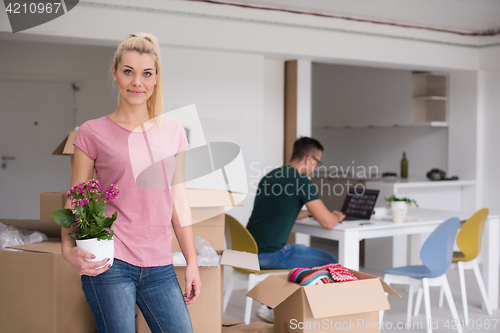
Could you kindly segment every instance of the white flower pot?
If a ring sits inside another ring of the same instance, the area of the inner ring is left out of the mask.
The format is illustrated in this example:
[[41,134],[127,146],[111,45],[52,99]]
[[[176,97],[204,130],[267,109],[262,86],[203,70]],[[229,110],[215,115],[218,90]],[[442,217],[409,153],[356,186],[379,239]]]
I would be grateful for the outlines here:
[[112,266],[114,259],[114,240],[97,240],[97,238],[92,239],[82,240],[76,240],[77,247],[81,248],[85,251],[92,253],[97,258],[93,259],[84,258],[86,261],[93,262],[97,262],[102,260],[106,258],[111,258],[105,265],[95,268],[97,269],[101,268],[108,264]]
[[392,216],[394,224],[395,223],[402,223],[405,219],[408,208],[408,207],[405,201],[392,201],[391,204]]

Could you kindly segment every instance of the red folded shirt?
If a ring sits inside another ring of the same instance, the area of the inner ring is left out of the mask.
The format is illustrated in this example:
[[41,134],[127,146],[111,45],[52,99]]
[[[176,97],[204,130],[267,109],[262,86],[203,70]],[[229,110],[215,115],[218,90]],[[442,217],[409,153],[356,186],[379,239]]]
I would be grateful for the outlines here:
[[333,263],[318,267],[313,267],[313,269],[320,270],[328,270],[333,280],[337,282],[355,281],[359,279],[346,268],[340,264],[331,264]]

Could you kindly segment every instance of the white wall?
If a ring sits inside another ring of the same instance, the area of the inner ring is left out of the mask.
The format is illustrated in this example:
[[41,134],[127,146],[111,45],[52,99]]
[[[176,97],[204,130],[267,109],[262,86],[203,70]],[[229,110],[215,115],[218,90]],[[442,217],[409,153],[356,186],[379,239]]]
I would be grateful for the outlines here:
[[[399,127],[395,128],[377,128],[343,129],[326,130],[322,129],[313,129],[313,136],[321,142],[325,148],[322,157],[323,163],[331,168],[327,169],[331,172],[337,170],[331,166],[341,167],[345,170],[350,167],[349,171],[354,167],[356,172],[366,170],[372,167],[373,172],[377,169],[379,173],[388,172],[400,173],[400,163],[403,151],[406,151],[408,162],[408,172],[411,177],[415,176],[424,179],[427,172],[432,168],[446,169],[447,161],[446,155],[447,145],[447,130],[442,128],[422,127]],[[352,173],[347,176],[352,177]]]
[[[434,167],[446,170],[447,158],[447,129],[416,126],[411,126],[411,70],[404,70],[323,64],[314,63],[313,68],[313,136],[325,146],[322,160],[325,166],[348,167],[355,167],[357,171],[361,167],[376,167],[379,172],[393,172],[400,173],[400,163],[402,152],[406,151],[409,162],[409,175],[424,178],[427,171]],[[393,125],[402,125],[403,127],[393,127]]]
[[477,71],[451,71],[449,79],[450,84],[449,93],[449,121],[448,140],[449,144],[448,155],[448,165],[446,169],[448,175],[457,175],[462,179],[477,179],[476,167],[477,153],[477,146],[478,88]]
[[[74,123],[78,126],[87,120],[105,115],[115,111],[117,104],[117,92],[112,85],[112,78],[109,73],[115,49],[111,47],[54,43],[48,43],[4,40],[0,39],[0,77],[4,79],[49,82],[61,82],[76,83],[80,88],[76,95],[77,112]],[[73,128],[67,128],[68,133]]]
[[412,90],[411,71],[381,68],[313,63],[312,89],[313,127],[374,126],[410,125],[411,116],[411,104]]
[[[272,86],[274,82],[274,75],[279,75],[279,63],[268,63],[270,73],[265,80],[264,73],[264,57],[260,55],[247,54],[206,50],[197,50],[185,48],[161,47],[164,72],[164,87],[165,107],[166,111],[192,104],[196,104],[197,109],[207,142],[230,142],[240,145],[248,175],[250,171],[250,163],[259,162],[259,171],[265,163],[265,146],[270,147],[270,151],[276,151],[279,146],[279,140],[269,143],[264,143],[264,93],[265,81]],[[253,205],[253,196],[248,196],[243,202],[244,206],[231,209],[228,213],[233,215],[245,224]],[[279,107],[271,96],[267,96],[267,109],[271,114],[277,109],[279,114]],[[270,120],[269,125],[275,127],[281,127],[276,125]],[[268,135],[271,141],[274,135]]]
[[[264,94],[263,137],[263,145],[265,168],[277,167],[283,165],[284,155],[284,65],[284,60],[264,59],[264,84],[263,88]],[[255,171],[250,173],[251,180],[256,179],[260,180]]]
[[[54,191],[64,191],[68,189],[70,184],[70,161],[69,156],[60,156],[50,155],[73,128],[73,124],[80,125],[87,120],[109,114],[115,110],[117,93],[112,87],[107,75],[108,70],[114,50],[108,47],[71,45],[54,43],[43,43],[0,40],[0,79],[8,81],[19,81],[49,86],[55,82],[66,84],[69,96],[64,96],[69,102],[69,106],[63,110],[55,110],[40,117],[46,121],[50,121],[52,127],[41,127],[37,134],[37,139],[44,143],[51,142],[52,148],[43,146],[49,160],[36,158],[30,163],[41,163],[40,167],[46,172],[51,171],[43,176],[51,181],[45,179],[43,188],[37,188],[37,191],[49,192]],[[36,206],[22,211],[25,216],[15,215],[19,218],[37,218],[35,212],[40,209],[37,202]],[[72,108],[72,90],[70,86],[72,82],[76,83],[80,88],[75,97],[77,112],[74,116]],[[25,98],[29,99],[38,98],[26,91]],[[64,119],[57,119],[56,114],[65,114],[69,116]],[[54,168],[52,163],[58,163],[58,167]],[[30,182],[25,176],[24,181]],[[37,201],[35,197],[31,204]],[[60,169],[61,164],[66,167]]]
[[498,171],[500,163],[500,155],[498,147],[500,140],[500,64],[497,59],[500,59],[500,47],[492,47],[481,50],[481,67],[483,70],[479,71],[478,80],[479,93],[478,94],[478,110],[479,114],[478,123],[478,158],[477,165],[480,183],[480,192],[479,205],[483,207],[488,207],[492,213],[500,214],[500,195],[498,191],[500,187],[500,176]]

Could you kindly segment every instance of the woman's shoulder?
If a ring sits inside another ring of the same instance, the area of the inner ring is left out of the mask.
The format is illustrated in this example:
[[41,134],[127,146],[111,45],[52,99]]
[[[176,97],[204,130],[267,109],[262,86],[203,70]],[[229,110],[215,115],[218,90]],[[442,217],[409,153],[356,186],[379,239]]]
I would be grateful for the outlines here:
[[161,122],[165,128],[169,129],[171,131],[184,131],[184,127],[181,124],[174,120],[164,115],[163,115],[161,119]]
[[86,121],[80,126],[79,126],[77,130],[81,130],[79,129],[85,130],[92,129],[90,130],[101,128],[99,127],[105,126],[109,124],[109,119],[107,115],[99,118],[91,119]]

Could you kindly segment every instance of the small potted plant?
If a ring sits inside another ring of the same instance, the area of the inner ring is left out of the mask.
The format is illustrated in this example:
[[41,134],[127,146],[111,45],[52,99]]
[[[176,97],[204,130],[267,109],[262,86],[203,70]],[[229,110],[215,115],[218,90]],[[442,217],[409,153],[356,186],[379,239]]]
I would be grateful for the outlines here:
[[394,223],[399,223],[403,222],[407,212],[408,207],[414,206],[418,207],[416,200],[405,197],[398,198],[394,194],[389,197],[384,197],[385,201],[391,203],[391,209]]
[[75,186],[67,192],[67,197],[71,199],[72,209],[65,208],[54,211],[51,215],[55,222],[65,228],[70,228],[75,222],[78,226],[75,230],[69,233],[70,236],[76,239],[77,246],[82,249],[95,255],[96,259],[84,259],[93,262],[99,261],[109,257],[111,259],[107,264],[113,265],[114,250],[113,233],[111,229],[117,217],[117,211],[115,211],[111,217],[106,217],[106,202],[116,198],[119,192],[117,185],[111,183],[111,189],[107,190],[105,197],[99,202],[101,187],[98,180],[92,179],[87,182],[83,182]]

